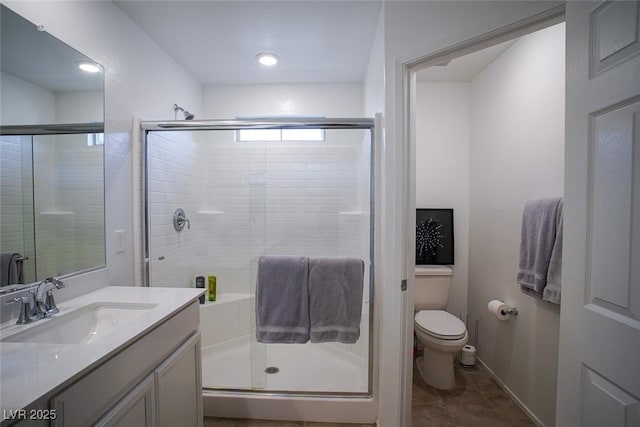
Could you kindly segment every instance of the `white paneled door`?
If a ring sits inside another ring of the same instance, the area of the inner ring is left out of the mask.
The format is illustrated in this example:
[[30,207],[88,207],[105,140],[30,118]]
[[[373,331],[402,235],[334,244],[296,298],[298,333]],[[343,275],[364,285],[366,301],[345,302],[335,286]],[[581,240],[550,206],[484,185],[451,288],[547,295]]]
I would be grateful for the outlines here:
[[581,426],[640,427],[640,1],[577,2],[567,1],[566,8],[567,54],[566,177],[562,301],[556,425],[562,427]]

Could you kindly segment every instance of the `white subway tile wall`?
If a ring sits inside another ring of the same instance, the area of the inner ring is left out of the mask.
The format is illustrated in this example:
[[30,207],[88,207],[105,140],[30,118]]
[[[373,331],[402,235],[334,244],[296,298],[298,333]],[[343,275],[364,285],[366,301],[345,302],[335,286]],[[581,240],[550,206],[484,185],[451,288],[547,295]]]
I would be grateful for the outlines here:
[[[196,261],[198,251],[197,242],[201,230],[195,217],[195,209],[197,205],[197,191],[199,155],[194,133],[154,133],[150,138],[148,144],[148,184],[150,263],[150,285],[155,286],[194,287],[197,266]],[[189,227],[180,232],[175,231],[173,224],[173,216],[176,208],[182,208],[190,222]]]
[[[34,229],[32,212],[33,206],[32,178],[31,169],[32,159],[30,137],[20,136],[0,136],[0,236],[0,252],[17,252],[26,257],[33,256],[34,250],[34,243],[33,238],[25,238],[25,236],[32,236]],[[35,282],[35,273],[33,260],[23,263],[25,282]]]
[[38,278],[63,274],[84,269],[90,266],[104,265],[105,256],[104,241],[104,213],[103,154],[102,147],[87,147],[85,135],[34,136],[32,144],[30,136],[4,136],[0,139],[1,219],[2,234],[1,251],[16,251],[29,258],[24,263],[25,283],[36,281],[36,261]]
[[[149,186],[151,285],[193,287],[196,275],[217,275],[219,293],[253,293],[257,258],[262,255],[352,256],[362,258],[369,265],[369,131],[335,131],[327,131],[327,142],[235,142],[233,131],[187,132],[153,132],[149,137]],[[172,222],[175,208],[184,208],[191,228],[176,232]]]
[[103,148],[99,146],[87,146],[87,134],[77,135],[50,135],[34,137],[34,150],[35,218],[38,277],[55,276],[105,264],[104,227],[104,161]]

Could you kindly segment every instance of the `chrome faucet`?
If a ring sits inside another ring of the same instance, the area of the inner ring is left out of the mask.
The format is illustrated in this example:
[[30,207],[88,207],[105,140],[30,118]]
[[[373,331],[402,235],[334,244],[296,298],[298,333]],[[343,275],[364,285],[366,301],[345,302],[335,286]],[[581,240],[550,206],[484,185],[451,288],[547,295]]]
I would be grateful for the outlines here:
[[8,305],[20,303],[20,313],[16,324],[27,324],[42,319],[48,315],[60,312],[56,305],[53,294],[53,289],[60,289],[66,287],[65,283],[61,280],[50,277],[45,279],[38,285],[36,289],[31,289],[23,296],[14,298],[4,303]]
[[38,285],[35,296],[35,307],[40,317],[43,317],[49,314],[54,314],[60,312],[56,305],[53,294],[53,289],[60,289],[66,287],[65,283],[61,280],[50,277],[45,279]]

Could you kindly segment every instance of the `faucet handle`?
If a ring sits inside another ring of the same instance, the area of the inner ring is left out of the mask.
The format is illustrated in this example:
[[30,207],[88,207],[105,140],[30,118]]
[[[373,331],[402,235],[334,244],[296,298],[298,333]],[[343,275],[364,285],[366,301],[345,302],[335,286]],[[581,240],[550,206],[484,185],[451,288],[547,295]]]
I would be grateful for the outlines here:
[[65,288],[66,286],[64,282],[62,280],[54,278],[55,277],[48,277],[42,282],[44,283],[46,283],[44,282],[53,284],[56,288],[57,289]]
[[40,308],[39,303],[38,305],[36,295],[36,290],[32,289],[28,291],[30,295],[30,300],[33,301],[33,305],[31,307],[30,312],[30,316],[34,321],[42,318],[46,315],[45,314]]
[[186,224],[188,229],[190,229],[190,221],[191,220],[187,219],[185,211],[181,208],[177,208],[174,213],[173,220],[174,229],[179,232],[183,230],[184,228],[185,222]]
[[56,305],[53,294],[53,290],[48,290],[46,295],[45,306],[45,307],[47,314],[54,314],[59,312],[59,310]]
[[21,307],[19,317],[16,323],[19,324],[28,324],[38,319],[32,317],[32,311],[30,303],[30,296],[24,296],[22,297],[17,297],[4,303],[7,305],[10,305],[19,302],[21,303]]
[[59,313],[59,311],[55,303],[53,296],[53,289],[60,289],[66,287],[65,283],[61,280],[50,277],[43,280],[38,286],[35,297],[35,303],[38,307],[36,308],[43,318],[44,317],[49,314]]

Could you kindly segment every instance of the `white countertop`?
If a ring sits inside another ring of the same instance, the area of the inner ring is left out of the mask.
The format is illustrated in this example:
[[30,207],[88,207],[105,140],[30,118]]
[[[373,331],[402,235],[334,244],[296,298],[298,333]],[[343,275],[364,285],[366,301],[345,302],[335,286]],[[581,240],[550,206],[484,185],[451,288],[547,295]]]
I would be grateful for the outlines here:
[[0,410],[6,411],[22,409],[46,395],[51,395],[88,372],[100,361],[115,354],[163,321],[186,306],[203,293],[204,289],[181,288],[126,287],[113,286],[104,288],[58,304],[60,313],[27,325],[15,325],[15,320],[0,325],[0,339],[4,339],[14,334],[44,323],[77,309],[96,302],[113,303],[132,303],[157,304],[154,308],[110,331],[101,338],[91,343],[77,344],[56,344],[0,342]]

